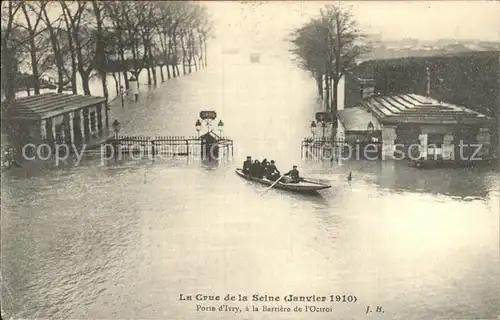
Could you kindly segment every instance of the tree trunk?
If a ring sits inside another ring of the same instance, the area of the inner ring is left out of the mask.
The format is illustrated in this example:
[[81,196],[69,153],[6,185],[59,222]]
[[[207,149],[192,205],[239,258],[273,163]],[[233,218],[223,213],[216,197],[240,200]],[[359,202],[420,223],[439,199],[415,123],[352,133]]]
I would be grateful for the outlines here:
[[98,69],[99,74],[101,78],[101,82],[103,91],[103,94],[108,102],[109,94],[107,84],[107,75],[106,68],[108,64],[104,47],[103,34],[103,21],[101,17],[101,9],[97,0],[93,0],[92,3],[96,20],[97,26],[97,38],[96,45],[95,62]]
[[167,79],[171,79],[171,75],[169,65],[170,64],[168,56],[168,54],[166,58],[165,56],[165,65],[167,73]]
[[119,31],[120,35],[118,44],[119,46],[118,50],[119,50],[120,57],[121,63],[121,71],[123,74],[125,85],[125,89],[128,90],[129,88],[128,76],[127,72],[128,68],[128,65],[125,59],[124,52],[124,47],[122,35],[121,30]]
[[89,78],[90,72],[85,72],[87,71],[81,70],[84,72],[80,72],[80,73],[82,80],[82,85],[84,93],[84,95],[88,95],[87,96],[91,95],[90,91],[89,82]]
[[72,34],[71,35],[71,30],[68,30],[67,35],[68,39],[68,43],[70,51],[71,67],[71,71],[70,78],[72,91],[73,95],[78,93],[76,80],[77,66],[75,53]]
[[[120,90],[119,86],[118,79],[115,72],[114,73],[113,71],[112,76],[115,82],[115,89],[117,93],[117,95],[120,95]],[[119,72],[118,75],[119,76],[120,76]]]
[[332,97],[330,109],[331,109],[331,112],[336,112],[338,107],[338,87],[340,80],[339,78],[333,78],[332,93]]
[[124,51],[120,52],[120,56],[122,69],[121,71],[123,75],[125,84],[125,89],[127,90],[129,89],[128,72],[127,74],[128,68],[128,64],[125,59],[124,56]]
[[[2,60],[2,70],[1,74],[2,78],[2,88],[4,91],[6,102],[10,102],[15,100],[16,93],[15,86],[17,78],[17,62],[14,56],[12,49],[3,44],[2,47],[1,62]],[[8,40],[2,39],[2,42]]]
[[165,65],[167,73],[167,78],[170,79],[171,79],[171,76],[169,66],[169,55],[167,54],[165,58]]
[[207,47],[206,38],[204,41],[204,65],[206,69],[207,66]]
[[36,35],[32,34],[30,36],[30,55],[32,67],[32,73],[33,79],[32,77],[34,92],[35,96],[40,94],[40,78],[38,68],[38,62],[36,56],[36,45],[34,40]]
[[151,47],[150,45],[148,49],[149,51],[149,58],[152,74],[153,78],[153,82],[156,88],[157,84],[157,80],[156,67],[156,62],[153,57],[151,49]]
[[107,86],[107,77],[106,72],[100,72],[101,79],[103,91],[103,94],[106,99],[107,102],[108,100],[109,94]]
[[317,85],[318,93],[321,99],[323,100],[324,96],[323,87],[323,81],[322,76],[316,76],[315,78]]
[[186,67],[186,55],[187,55],[185,46],[184,42],[184,38],[185,37],[181,36],[180,41],[181,41],[182,55],[182,61],[183,71],[183,75],[185,75],[187,74]]
[[338,101],[338,85],[340,81],[340,78],[335,77],[333,80],[333,93],[330,112],[331,112],[332,116],[332,138],[336,137],[337,129],[337,111],[338,105],[337,107]]
[[204,54],[203,47],[203,40],[201,35],[198,36],[199,44],[199,65],[200,69],[203,69],[204,64],[203,59],[203,52]]
[[325,111],[329,112],[330,96],[330,82],[329,75],[326,74],[324,75],[325,79],[325,91],[326,95],[325,100]]
[[[168,55],[167,70],[168,74],[170,74],[169,67],[170,65],[172,68],[172,77],[176,78],[175,77],[175,67],[174,65],[177,58],[176,55],[174,48],[176,48],[176,43],[175,38],[173,38],[174,40],[172,44],[172,37],[176,36],[174,34],[170,35],[169,34],[168,45]],[[170,80],[170,75],[169,77]]]
[[160,70],[161,83],[164,83],[165,81],[164,75],[163,68],[164,65],[159,65],[160,67],[159,71]]
[[147,71],[148,82],[148,86],[151,86],[152,83],[151,78],[151,73],[149,65],[146,69]]
[[152,76],[153,78],[153,82],[156,88],[157,84],[157,81],[156,66],[154,63],[151,67]]
[[[54,29],[50,23],[46,23],[47,27],[49,31],[49,35],[53,51],[56,64],[58,79],[58,85],[57,92],[62,94],[64,85],[64,64],[62,55],[58,43],[58,39],[54,31]],[[47,22],[50,21],[47,12],[43,7],[43,13]]]
[[198,71],[198,62],[197,64],[196,59],[197,58],[193,57],[193,62],[195,69],[195,71]]

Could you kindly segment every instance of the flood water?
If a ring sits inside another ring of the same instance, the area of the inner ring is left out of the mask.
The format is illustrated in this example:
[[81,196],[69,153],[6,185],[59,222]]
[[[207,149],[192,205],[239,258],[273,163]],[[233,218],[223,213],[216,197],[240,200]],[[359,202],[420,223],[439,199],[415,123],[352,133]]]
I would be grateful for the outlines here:
[[[250,64],[246,54],[215,58],[209,69],[166,82],[146,95],[143,90],[140,103],[112,107],[111,116],[122,123],[122,134],[163,135],[195,135],[194,124],[200,110],[215,110],[225,124],[224,133],[235,140],[234,160],[208,164],[181,158],[151,162],[146,160],[130,161],[101,166],[98,158],[87,159],[80,166],[27,174],[19,168],[3,176],[1,230],[2,307],[7,317],[19,318],[120,319],[356,319],[376,316],[380,319],[497,318],[500,314],[499,201],[498,172],[489,169],[437,170],[424,171],[410,168],[404,163],[356,161],[339,164],[300,161],[300,139],[309,133],[308,126],[318,108],[315,84],[305,73],[294,68],[286,57],[262,57],[262,64]],[[233,171],[248,156],[274,158],[283,171],[296,162],[303,175],[328,181],[332,186],[317,197],[300,196],[273,190],[262,192],[263,188],[242,180]],[[179,294],[193,295],[199,293],[210,295],[355,295],[357,303],[301,303],[297,305],[333,306],[331,312],[298,313],[270,312],[245,312],[241,313],[197,311],[197,306],[289,306],[298,304],[279,302],[252,302],[180,301]],[[367,307],[381,306],[384,313],[365,315]],[[350,170],[354,179],[349,184],[345,178]]]

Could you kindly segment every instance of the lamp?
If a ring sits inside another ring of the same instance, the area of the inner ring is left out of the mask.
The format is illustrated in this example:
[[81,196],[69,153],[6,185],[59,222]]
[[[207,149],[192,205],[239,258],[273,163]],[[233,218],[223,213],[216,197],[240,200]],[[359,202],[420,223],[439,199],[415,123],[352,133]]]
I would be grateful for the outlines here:
[[113,131],[115,132],[115,137],[119,136],[118,135],[119,130],[120,132],[121,125],[119,121],[115,119],[113,123],[112,124]]
[[315,121],[312,121],[310,127],[312,134],[313,134],[313,138],[314,138],[316,131],[317,126]]
[[222,135],[222,131],[224,126],[224,124],[222,120],[221,119],[218,123],[218,128],[221,135]]
[[199,133],[201,129],[202,124],[201,123],[199,119],[198,119],[195,124],[195,128],[198,133],[198,137],[199,135]]
[[373,133],[374,129],[374,126],[372,122],[369,122],[368,127],[367,125],[367,130],[371,133]]

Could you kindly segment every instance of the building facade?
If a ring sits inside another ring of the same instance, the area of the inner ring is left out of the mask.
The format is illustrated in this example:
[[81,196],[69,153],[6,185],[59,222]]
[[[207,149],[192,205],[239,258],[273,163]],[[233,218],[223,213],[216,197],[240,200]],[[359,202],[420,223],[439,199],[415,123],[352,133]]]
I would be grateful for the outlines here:
[[11,144],[19,149],[28,144],[38,145],[45,144],[54,147],[58,144],[66,144],[78,148],[96,145],[108,139],[109,135],[109,124],[107,104],[105,97],[86,96],[57,93],[49,93],[17,99],[7,106],[8,110],[7,114],[9,126],[8,130],[11,138]]
[[492,118],[495,122],[491,133],[492,143],[496,155],[500,156],[500,51],[486,51],[484,52],[469,52],[450,55],[427,57],[416,57],[375,61],[373,69],[374,92],[385,95],[392,95],[408,93],[429,96],[439,101],[446,101],[456,105],[461,105]]
[[[406,159],[433,158],[448,160],[462,160],[467,161],[474,157],[479,157],[489,160],[492,156],[491,133],[495,125],[496,121],[492,118],[467,108],[436,100],[432,98],[414,94],[402,94],[389,96],[376,95],[362,101],[356,108],[360,112],[367,112],[377,120],[375,131],[380,131],[380,135],[384,158],[391,159],[402,157]],[[339,115],[341,123],[345,123],[355,121],[347,118],[356,118],[356,112],[351,115],[344,112]]]

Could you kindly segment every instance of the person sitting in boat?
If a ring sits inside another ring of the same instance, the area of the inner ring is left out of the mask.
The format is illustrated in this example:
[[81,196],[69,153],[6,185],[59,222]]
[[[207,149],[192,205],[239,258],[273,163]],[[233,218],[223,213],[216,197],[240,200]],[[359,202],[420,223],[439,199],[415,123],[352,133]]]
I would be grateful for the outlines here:
[[244,161],[243,166],[243,173],[247,175],[250,174],[252,165],[252,160],[250,156],[247,156],[246,161]]
[[264,158],[261,163],[262,166],[264,171],[264,175],[267,175],[267,168],[269,164],[269,161],[268,163],[267,158]]
[[267,173],[266,178],[269,180],[274,181],[278,180],[281,175],[280,171],[279,171],[275,165],[275,161],[273,160],[272,159],[270,163],[267,167]]
[[264,171],[261,163],[257,160],[255,160],[251,168],[250,175],[253,177],[259,178],[263,178],[264,174]]
[[283,175],[285,176],[289,176],[291,179],[292,180],[288,182],[294,183],[297,183],[303,180],[299,175],[299,171],[297,169],[297,165],[293,165],[293,169],[288,172]]

